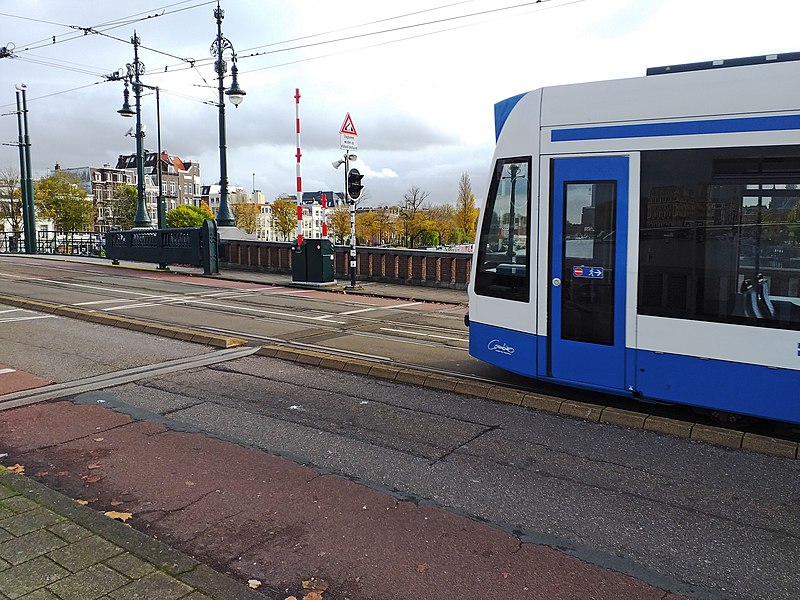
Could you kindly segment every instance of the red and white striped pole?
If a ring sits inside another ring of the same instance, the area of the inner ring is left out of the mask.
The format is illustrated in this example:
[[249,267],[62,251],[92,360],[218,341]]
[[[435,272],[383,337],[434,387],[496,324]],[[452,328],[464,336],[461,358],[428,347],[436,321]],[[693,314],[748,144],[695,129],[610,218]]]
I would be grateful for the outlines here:
[[302,188],[301,165],[300,134],[300,116],[299,114],[300,96],[299,88],[296,88],[295,98],[296,100],[296,134],[297,140],[296,163],[297,197],[297,243],[298,249],[303,243],[303,195]]
[[325,193],[323,193],[321,198],[322,218],[322,230],[321,232],[323,240],[328,237],[327,211],[327,198]]

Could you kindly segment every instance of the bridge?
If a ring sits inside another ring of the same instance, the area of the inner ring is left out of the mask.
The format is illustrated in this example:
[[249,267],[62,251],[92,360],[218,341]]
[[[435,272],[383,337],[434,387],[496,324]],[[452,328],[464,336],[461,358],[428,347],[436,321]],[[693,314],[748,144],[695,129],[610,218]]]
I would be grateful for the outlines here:
[[[295,586],[317,574],[332,589],[345,594],[357,576],[368,596],[393,587],[416,596],[520,597],[536,587],[577,597],[660,598],[785,597],[800,584],[784,541],[797,538],[793,508],[796,441],[762,431],[725,430],[666,407],[642,407],[600,395],[535,384],[470,359],[463,323],[466,292],[445,286],[399,286],[385,282],[360,281],[361,293],[293,287],[288,273],[222,270],[223,276],[203,277],[201,268],[158,269],[126,262],[115,268],[107,259],[1,255],[0,364],[8,381],[24,382],[0,397],[0,450],[45,484],[100,509],[130,512],[132,524],[242,582],[252,579]],[[383,557],[377,570],[356,576],[334,556],[375,553]],[[265,569],[286,559],[302,568]]]

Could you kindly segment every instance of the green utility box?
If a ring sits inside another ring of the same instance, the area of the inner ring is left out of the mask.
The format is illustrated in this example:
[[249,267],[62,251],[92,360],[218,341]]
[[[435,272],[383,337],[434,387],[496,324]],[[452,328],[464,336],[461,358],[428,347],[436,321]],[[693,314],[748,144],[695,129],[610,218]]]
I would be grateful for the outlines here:
[[319,283],[328,283],[334,281],[334,247],[329,239],[317,239],[305,239],[301,246],[294,246],[292,252],[292,280],[296,282]]

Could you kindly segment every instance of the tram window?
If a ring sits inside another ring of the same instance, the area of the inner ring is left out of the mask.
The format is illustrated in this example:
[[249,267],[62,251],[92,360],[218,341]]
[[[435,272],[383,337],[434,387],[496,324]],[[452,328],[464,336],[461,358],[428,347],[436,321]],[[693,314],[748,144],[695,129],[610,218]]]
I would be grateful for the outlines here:
[[800,146],[778,147],[703,149],[642,152],[639,281],[639,314],[800,330]]
[[531,198],[530,185],[531,158],[514,158],[497,160],[489,192],[480,235],[475,284],[475,293],[482,295],[524,302],[529,302],[530,272],[529,219]]

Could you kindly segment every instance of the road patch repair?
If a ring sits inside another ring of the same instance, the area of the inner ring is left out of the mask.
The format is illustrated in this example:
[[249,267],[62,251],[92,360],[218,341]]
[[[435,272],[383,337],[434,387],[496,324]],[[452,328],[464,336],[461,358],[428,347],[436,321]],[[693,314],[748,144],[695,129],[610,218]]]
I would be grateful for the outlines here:
[[751,433],[694,423],[633,411],[558,398],[478,381],[466,380],[417,369],[404,368],[352,358],[344,358],[333,354],[281,345],[263,346],[256,354],[279,359],[435,389],[457,393],[594,422],[633,429],[641,429],[653,432],[736,449],[742,449],[758,453],[793,459],[800,458],[798,442]]

